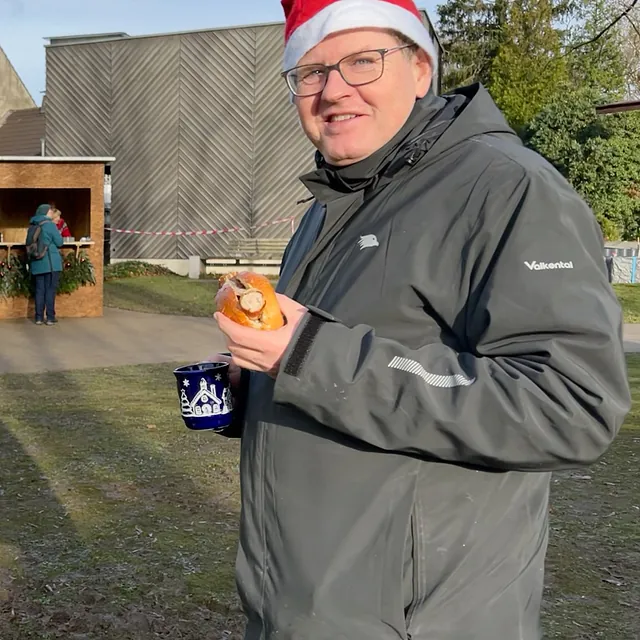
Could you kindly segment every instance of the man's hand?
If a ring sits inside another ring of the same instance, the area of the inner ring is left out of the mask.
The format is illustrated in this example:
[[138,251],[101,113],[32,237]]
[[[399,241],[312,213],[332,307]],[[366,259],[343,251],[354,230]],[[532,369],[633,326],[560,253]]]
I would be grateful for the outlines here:
[[214,317],[227,340],[228,350],[233,355],[233,363],[242,368],[268,373],[273,377],[277,375],[282,357],[287,348],[298,325],[307,312],[307,308],[281,294],[276,294],[280,308],[286,320],[286,324],[281,329],[270,331],[263,331],[243,326],[231,320],[222,314],[217,312]]

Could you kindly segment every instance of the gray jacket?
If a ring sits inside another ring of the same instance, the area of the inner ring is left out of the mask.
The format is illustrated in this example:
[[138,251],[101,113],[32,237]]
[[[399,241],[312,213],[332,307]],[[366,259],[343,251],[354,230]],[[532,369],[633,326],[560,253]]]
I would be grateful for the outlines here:
[[522,145],[480,84],[441,98],[430,96],[418,102],[406,126],[388,145],[362,163],[339,169],[323,165],[302,179],[316,197],[285,253],[278,289],[313,310],[294,336],[275,381],[263,374],[250,375],[241,446],[242,518],[237,566],[238,589],[248,617],[246,639],[315,640],[536,640],[540,638],[539,609],[542,596],[550,472],[593,463],[607,450],[631,405],[621,335],[621,311],[607,279],[600,231],[589,208],[551,165]]

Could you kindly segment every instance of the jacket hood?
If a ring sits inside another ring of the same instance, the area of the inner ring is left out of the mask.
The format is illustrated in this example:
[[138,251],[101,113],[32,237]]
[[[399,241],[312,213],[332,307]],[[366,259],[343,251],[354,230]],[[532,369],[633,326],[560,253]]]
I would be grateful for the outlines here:
[[448,95],[438,97],[430,91],[425,98],[418,100],[406,122],[397,134],[385,145],[368,157],[351,165],[337,167],[326,162],[320,153],[316,152],[316,170],[301,177],[302,181],[318,200],[331,199],[330,191],[335,195],[372,188],[390,180],[411,169],[428,153],[431,160],[456,145],[478,135],[492,133],[512,136],[518,141],[517,134],[509,125],[483,85],[477,83],[457,90]]
[[37,224],[45,220],[49,220],[49,219],[46,215],[40,214],[35,214],[35,215],[31,217],[30,222],[32,224]]
[[434,147],[443,150],[449,149],[459,143],[481,134],[506,134],[514,137],[515,141],[519,141],[517,134],[510,126],[484,86],[480,82],[457,89],[443,98],[450,102],[457,103],[462,102],[445,133]]

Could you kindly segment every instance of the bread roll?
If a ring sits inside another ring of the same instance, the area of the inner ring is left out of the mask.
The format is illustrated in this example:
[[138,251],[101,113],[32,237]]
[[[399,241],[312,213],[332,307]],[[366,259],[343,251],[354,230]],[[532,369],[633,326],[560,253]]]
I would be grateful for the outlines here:
[[215,299],[217,310],[232,320],[242,325],[261,330],[274,330],[282,327],[285,321],[279,306],[275,291],[269,280],[264,276],[254,272],[244,271],[235,273],[226,274],[219,279],[220,287]]

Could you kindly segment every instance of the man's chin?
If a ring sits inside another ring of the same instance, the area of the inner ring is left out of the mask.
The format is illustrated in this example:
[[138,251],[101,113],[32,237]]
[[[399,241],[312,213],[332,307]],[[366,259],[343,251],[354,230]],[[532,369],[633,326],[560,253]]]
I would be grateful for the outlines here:
[[339,149],[328,149],[322,152],[323,156],[328,163],[335,166],[345,166],[356,163],[371,155],[371,152],[367,152],[363,147],[357,147],[346,147]]

